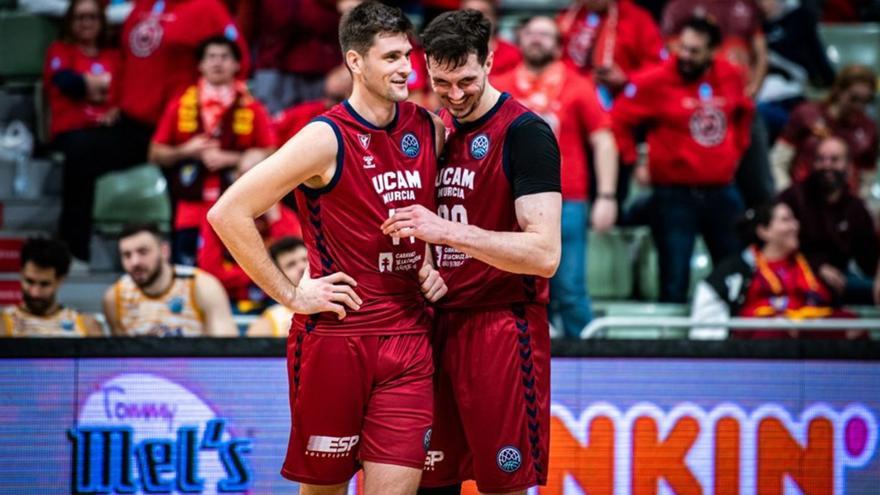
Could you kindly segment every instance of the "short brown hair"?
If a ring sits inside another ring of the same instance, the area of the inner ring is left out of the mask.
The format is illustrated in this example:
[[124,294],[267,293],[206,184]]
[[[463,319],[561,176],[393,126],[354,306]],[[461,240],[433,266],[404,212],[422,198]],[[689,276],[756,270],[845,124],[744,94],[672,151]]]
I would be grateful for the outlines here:
[[362,55],[366,53],[373,44],[376,36],[380,34],[402,34],[409,35],[414,30],[411,22],[399,8],[387,6],[379,2],[371,0],[363,3],[354,8],[341,19],[339,30],[339,42],[343,54],[349,50],[354,50]]

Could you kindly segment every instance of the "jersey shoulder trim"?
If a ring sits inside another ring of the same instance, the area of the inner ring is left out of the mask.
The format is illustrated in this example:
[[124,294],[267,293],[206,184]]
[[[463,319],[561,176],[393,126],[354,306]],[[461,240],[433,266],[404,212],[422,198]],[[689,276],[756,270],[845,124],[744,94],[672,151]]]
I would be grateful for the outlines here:
[[336,168],[330,182],[326,185],[320,188],[313,188],[303,184],[298,187],[303,193],[312,198],[328,193],[334,188],[341,178],[344,165],[345,149],[341,131],[337,123],[331,118],[325,115],[314,118],[311,122],[322,122],[328,125],[333,131],[337,142],[336,163]]

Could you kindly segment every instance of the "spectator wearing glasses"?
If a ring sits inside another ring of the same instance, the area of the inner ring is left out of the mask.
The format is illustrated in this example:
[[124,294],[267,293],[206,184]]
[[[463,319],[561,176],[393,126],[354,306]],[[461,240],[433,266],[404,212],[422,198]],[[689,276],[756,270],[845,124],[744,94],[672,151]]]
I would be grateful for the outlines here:
[[[847,185],[847,177],[851,172],[851,160],[844,137],[831,136],[823,139],[816,146],[812,170],[804,180],[793,185],[780,195],[780,200],[789,206],[801,225],[800,238],[801,249],[813,268],[822,280],[831,290],[834,298],[847,304],[880,304],[880,271],[878,265],[880,250],[874,222],[861,199],[852,193]],[[853,261],[858,268],[858,272],[849,269]]]
[[802,182],[811,174],[819,143],[831,136],[839,136],[846,144],[849,160],[854,168],[849,175],[850,186],[856,191],[863,189],[860,195],[867,198],[866,191],[873,182],[880,142],[876,123],[867,115],[867,108],[874,101],[878,76],[866,66],[852,65],[840,70],[827,99],[823,101],[804,103],[795,108],[788,123],[771,151],[771,159],[777,191],[785,189],[793,182]]
[[96,178],[119,165],[114,155],[112,125],[118,118],[118,90],[119,52],[106,46],[106,20],[100,3],[96,0],[74,0],[70,4],[62,22],[62,38],[50,45],[47,52],[44,71],[44,85],[50,110],[50,134],[54,147],[64,154],[62,214],[59,223],[60,237],[67,242],[75,258],[85,261],[89,259],[89,245],[92,228],[92,206]]

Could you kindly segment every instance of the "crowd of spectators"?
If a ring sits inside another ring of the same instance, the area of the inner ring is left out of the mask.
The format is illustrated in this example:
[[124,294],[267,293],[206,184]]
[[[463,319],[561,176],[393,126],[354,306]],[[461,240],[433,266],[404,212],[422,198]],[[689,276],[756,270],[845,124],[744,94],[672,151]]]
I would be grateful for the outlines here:
[[[848,66],[835,75],[818,34],[818,19],[853,22],[877,16],[876,2],[837,0],[820,4],[779,0],[576,0],[556,15],[523,18],[507,39],[496,31],[491,83],[514,96],[547,121],[559,140],[562,157],[563,245],[561,267],[551,283],[551,314],[566,336],[577,336],[593,317],[585,278],[588,229],[600,234],[619,224],[648,226],[658,254],[660,302],[688,302],[691,260],[698,235],[704,239],[716,271],[697,289],[693,314],[806,318],[844,314],[843,304],[880,305],[877,222],[864,204],[874,182],[880,145],[873,110],[879,80],[870,67]],[[261,315],[248,334],[275,335],[285,316],[238,267],[205,220],[206,213],[225,188],[319,114],[347,97],[352,84],[337,44],[337,22],[358,0],[239,0],[136,0],[120,26],[109,26],[99,0],[71,0],[62,19],[62,37],[47,50],[44,82],[49,103],[51,144],[64,155],[64,198],[58,233],[69,249],[54,241],[31,240],[22,253],[23,305],[4,311],[6,333],[46,334],[52,323],[68,335],[93,335],[95,323],[54,301],[72,257],[88,263],[95,181],[100,175],[149,161],[163,168],[174,209],[169,241],[157,226],[133,226],[121,235],[119,250],[125,274],[103,297],[106,320],[114,335],[235,335],[231,314]],[[303,269],[304,256],[296,217],[285,200],[261,217],[263,242],[293,281]],[[428,19],[447,8],[479,9],[498,27],[498,4],[493,0],[447,0],[400,5]],[[418,39],[413,38],[411,100],[436,109]],[[651,191],[639,201],[624,202],[630,177]],[[823,99],[810,101],[808,88],[828,91]],[[730,288],[731,273],[742,280]]]

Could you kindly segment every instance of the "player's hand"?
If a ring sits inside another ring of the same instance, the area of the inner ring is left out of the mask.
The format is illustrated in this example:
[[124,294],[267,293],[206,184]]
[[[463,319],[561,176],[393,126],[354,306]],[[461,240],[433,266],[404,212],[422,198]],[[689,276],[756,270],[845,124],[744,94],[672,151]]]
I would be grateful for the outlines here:
[[324,312],[334,312],[340,320],[345,318],[347,314],[346,308],[357,311],[364,303],[354,290],[357,284],[353,278],[342,272],[337,272],[327,276],[315,279],[310,278],[308,267],[306,268],[295,292],[294,302],[290,306],[296,313],[305,314],[314,314]]
[[421,286],[421,290],[425,298],[430,302],[435,302],[442,298],[447,292],[447,287],[439,272],[429,263],[425,263],[419,271],[419,279]]
[[617,203],[614,199],[601,197],[596,199],[593,204],[591,214],[591,219],[592,229],[597,232],[604,232],[610,230],[614,225],[616,221],[618,212]]
[[826,283],[830,287],[836,292],[840,294],[845,290],[847,282],[845,276],[836,268],[828,264],[824,264],[820,266],[819,273],[821,277]]
[[452,223],[441,218],[431,211],[421,205],[414,205],[396,209],[394,214],[381,225],[382,232],[395,238],[402,238],[415,237],[423,241],[433,244],[447,244],[446,239]]

